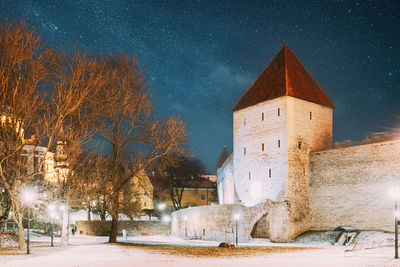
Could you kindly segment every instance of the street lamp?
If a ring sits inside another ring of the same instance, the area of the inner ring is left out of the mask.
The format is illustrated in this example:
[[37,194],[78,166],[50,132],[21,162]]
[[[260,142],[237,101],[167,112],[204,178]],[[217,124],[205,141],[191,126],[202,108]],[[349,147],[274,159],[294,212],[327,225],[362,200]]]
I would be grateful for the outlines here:
[[33,189],[29,188],[25,188],[22,192],[22,198],[28,208],[28,222],[27,241],[27,254],[30,254],[30,206],[32,205],[36,198],[36,191]]
[[389,193],[394,200],[395,201],[394,205],[395,203],[395,259],[397,259],[399,258],[398,253],[398,227],[399,213],[397,209],[398,202],[400,194],[400,191],[398,186],[397,186],[390,189]]
[[166,204],[164,203],[159,203],[158,206],[157,206],[160,211],[162,211],[166,208]]
[[236,234],[236,246],[238,246],[238,221],[240,218],[240,214],[236,213],[235,212],[234,217],[236,225],[236,232],[235,230]]
[[183,219],[185,223],[185,238],[187,238],[187,219],[188,219],[186,215],[185,216],[184,214]]
[[54,241],[53,243],[54,237],[54,220],[55,220],[57,216],[56,209],[56,203],[50,203],[48,206],[49,214],[51,221],[51,247],[54,247]]

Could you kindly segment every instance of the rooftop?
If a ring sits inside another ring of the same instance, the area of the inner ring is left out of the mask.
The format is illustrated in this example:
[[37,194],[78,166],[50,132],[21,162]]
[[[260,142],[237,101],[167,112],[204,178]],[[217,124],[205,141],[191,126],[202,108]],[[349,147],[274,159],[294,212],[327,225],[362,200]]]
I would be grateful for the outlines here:
[[232,112],[252,106],[265,101],[270,100],[287,95],[333,108],[335,107],[333,103],[306,69],[287,44],[286,43],[250,87],[239,100],[232,109]]

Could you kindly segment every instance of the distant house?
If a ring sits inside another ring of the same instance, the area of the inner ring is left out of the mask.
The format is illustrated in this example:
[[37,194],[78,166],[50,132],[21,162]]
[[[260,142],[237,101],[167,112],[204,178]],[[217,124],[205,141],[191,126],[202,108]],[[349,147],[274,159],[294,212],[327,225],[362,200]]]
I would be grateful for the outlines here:
[[143,215],[145,210],[153,210],[153,187],[148,176],[144,170],[142,170],[129,182],[124,191],[120,193],[120,203],[124,203],[124,200],[126,200],[125,204],[130,205],[132,209],[137,211],[137,215]]
[[[154,203],[165,203],[168,208],[173,209],[174,205],[171,196],[171,189],[173,189],[174,193],[179,192],[183,189],[181,203],[182,208],[191,206],[201,206],[214,204],[218,203],[217,191],[216,182],[212,180],[214,175],[200,175],[198,178],[188,179],[181,183],[180,186],[173,186],[167,175],[157,175],[153,174],[149,176],[150,180],[154,188]],[[203,177],[210,177],[211,179],[205,178]]]

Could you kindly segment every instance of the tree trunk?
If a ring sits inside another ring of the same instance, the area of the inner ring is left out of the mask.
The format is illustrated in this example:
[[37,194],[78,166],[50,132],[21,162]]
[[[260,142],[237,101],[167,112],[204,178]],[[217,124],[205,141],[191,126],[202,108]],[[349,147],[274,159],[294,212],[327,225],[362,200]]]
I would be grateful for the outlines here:
[[113,243],[117,242],[118,226],[118,222],[119,204],[119,192],[115,192],[113,196],[112,197],[112,207],[111,216],[112,214],[111,230],[109,240],[109,242]]
[[87,216],[88,221],[91,221],[91,208],[89,205]]
[[22,221],[22,216],[24,215],[20,213],[20,214],[17,215],[18,235],[19,245],[19,249],[21,249],[21,250],[26,248],[26,245],[24,233],[24,229]]

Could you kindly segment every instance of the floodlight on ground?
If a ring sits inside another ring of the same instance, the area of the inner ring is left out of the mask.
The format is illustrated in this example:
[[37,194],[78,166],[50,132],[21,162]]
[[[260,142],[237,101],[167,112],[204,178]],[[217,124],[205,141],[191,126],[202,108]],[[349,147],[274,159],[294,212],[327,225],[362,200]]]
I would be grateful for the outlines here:
[[241,217],[239,213],[235,213],[233,217],[234,217],[235,221],[238,221],[240,218]]
[[166,204],[164,203],[159,203],[158,206],[157,206],[160,211],[164,210],[166,208]]

